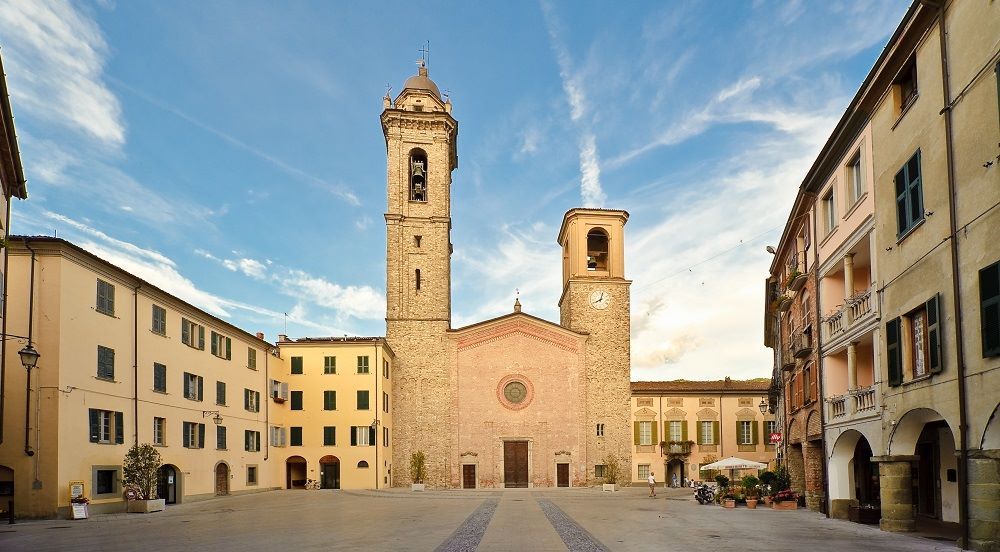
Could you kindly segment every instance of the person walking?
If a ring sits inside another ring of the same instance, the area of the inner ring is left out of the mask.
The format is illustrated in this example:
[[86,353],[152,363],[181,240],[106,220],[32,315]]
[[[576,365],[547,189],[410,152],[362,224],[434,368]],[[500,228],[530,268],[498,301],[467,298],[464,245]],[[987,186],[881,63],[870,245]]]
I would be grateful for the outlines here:
[[672,477],[672,487],[677,488],[678,486],[678,476],[675,472]]
[[655,479],[654,474],[651,470],[648,477],[648,483],[650,490],[649,497],[655,497],[655,486],[656,482]]

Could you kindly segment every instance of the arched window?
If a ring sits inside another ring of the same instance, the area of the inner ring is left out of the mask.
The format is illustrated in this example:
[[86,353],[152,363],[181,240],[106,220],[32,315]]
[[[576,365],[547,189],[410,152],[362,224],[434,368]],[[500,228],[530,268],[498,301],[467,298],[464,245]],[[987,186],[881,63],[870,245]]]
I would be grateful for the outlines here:
[[409,160],[410,170],[409,178],[410,186],[410,201],[427,202],[427,155],[423,150],[415,149],[411,151]]
[[416,290],[420,290],[421,288],[421,270],[416,268],[415,273],[415,286]]
[[599,270],[604,271],[608,270],[608,236],[603,229],[596,228],[587,233],[587,271],[594,271]]
[[369,466],[368,462],[363,460],[359,462],[358,461],[357,467],[360,468],[368,468]]

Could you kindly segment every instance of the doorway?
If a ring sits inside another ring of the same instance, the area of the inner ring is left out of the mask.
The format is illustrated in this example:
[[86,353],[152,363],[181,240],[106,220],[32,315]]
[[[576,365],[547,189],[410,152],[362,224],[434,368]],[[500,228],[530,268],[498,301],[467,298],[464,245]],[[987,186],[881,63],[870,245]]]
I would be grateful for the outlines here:
[[307,480],[306,460],[300,456],[291,456],[286,461],[286,489],[305,489]]
[[216,496],[224,496],[229,494],[229,488],[230,472],[229,467],[225,462],[220,462],[215,469],[216,480],[215,487],[215,492]]
[[462,464],[462,473],[463,489],[476,489],[476,465],[472,464]]
[[505,488],[528,488],[528,441],[504,441],[504,484]]
[[164,500],[166,504],[176,504],[178,496],[177,488],[179,484],[177,470],[175,466],[171,465],[162,465],[159,470],[157,489],[157,497]]
[[569,478],[569,463],[559,463],[556,465],[557,471],[557,487],[570,487]]
[[320,485],[321,489],[340,489],[340,462],[337,457],[328,455],[320,459]]

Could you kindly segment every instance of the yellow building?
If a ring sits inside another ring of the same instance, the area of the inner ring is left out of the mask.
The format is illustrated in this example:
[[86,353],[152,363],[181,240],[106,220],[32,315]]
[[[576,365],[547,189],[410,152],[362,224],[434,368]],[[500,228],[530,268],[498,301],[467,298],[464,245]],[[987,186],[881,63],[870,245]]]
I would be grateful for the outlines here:
[[269,440],[271,447],[271,478],[285,488],[302,488],[308,480],[316,480],[321,488],[379,489],[388,486],[392,470],[392,416],[391,385],[393,354],[383,338],[301,338],[292,340],[280,335],[278,344],[283,360],[280,369],[271,373],[268,399],[271,403]]
[[644,381],[632,383],[631,414],[633,429],[632,469],[631,477],[635,484],[644,484],[652,471],[658,483],[677,484],[706,479],[699,467],[732,456],[768,464],[775,462],[775,446],[770,444],[769,435],[782,432],[767,408],[767,393],[771,383],[766,379],[740,381],[727,378],[720,381]]

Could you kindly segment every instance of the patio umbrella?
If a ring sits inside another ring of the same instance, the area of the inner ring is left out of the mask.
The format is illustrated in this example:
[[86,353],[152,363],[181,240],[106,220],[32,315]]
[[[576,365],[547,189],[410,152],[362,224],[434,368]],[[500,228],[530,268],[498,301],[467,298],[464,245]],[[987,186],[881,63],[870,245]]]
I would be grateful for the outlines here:
[[726,469],[730,470],[730,480],[735,478],[734,470],[741,469],[766,469],[768,464],[743,459],[731,456],[731,457],[705,465],[700,468],[701,471],[717,470],[721,471]]

